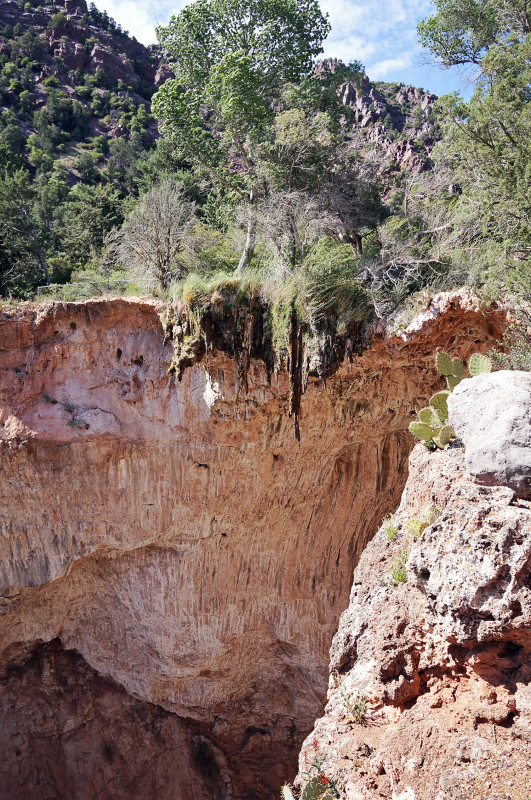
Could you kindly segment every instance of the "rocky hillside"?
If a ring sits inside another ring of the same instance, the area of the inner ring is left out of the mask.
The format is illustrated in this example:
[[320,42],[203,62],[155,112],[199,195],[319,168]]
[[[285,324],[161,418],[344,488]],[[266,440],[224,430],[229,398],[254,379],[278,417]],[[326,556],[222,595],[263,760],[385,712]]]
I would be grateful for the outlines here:
[[[167,373],[174,353],[160,318],[164,305],[153,301],[113,300],[3,308],[0,323],[0,446],[3,464],[0,481],[0,680],[2,685],[0,795],[19,800],[31,785],[60,798],[130,798],[132,785],[145,787],[145,796],[164,798],[278,798],[281,784],[295,775],[299,748],[322,710],[326,693],[330,644],[350,592],[353,569],[384,516],[397,506],[407,475],[407,461],[413,442],[407,428],[416,405],[425,403],[440,383],[432,367],[434,342],[466,356],[479,345],[487,349],[504,327],[499,309],[481,310],[470,292],[436,297],[420,319],[399,337],[372,328],[364,338],[333,348],[325,382],[307,363],[309,352],[300,354],[308,380],[300,404],[300,442],[295,438],[290,410],[290,378],[284,369],[273,372],[257,337],[247,336],[238,348],[231,333],[211,325],[205,348],[178,374]],[[161,757],[178,749],[179,759]]]
[[[99,12],[93,4],[88,8],[84,0],[60,0],[53,5],[2,0],[0,9],[0,138],[17,164],[17,156],[38,171],[49,169],[54,161],[67,168],[71,181],[95,182],[97,175],[95,169],[104,167],[113,155],[109,142],[122,140],[133,143],[136,158],[142,149],[149,148],[157,138],[157,125],[150,113],[150,100],[153,93],[171,73],[157,47],[144,47],[104,12]],[[341,88],[343,103],[355,113],[348,123],[352,138],[363,137],[367,152],[377,149],[391,173],[402,170],[422,171],[427,168],[430,149],[437,134],[433,114],[434,96],[413,88],[396,84],[372,84],[365,76],[360,86],[347,79]],[[327,62],[322,68],[348,70],[339,62]],[[95,162],[91,172],[88,157]]]
[[[0,137],[15,162],[24,161],[37,172],[46,172],[55,161],[67,169],[71,179],[93,183],[97,176],[97,167],[109,162],[109,140],[133,140],[137,150],[151,146],[157,135],[156,125],[150,114],[150,99],[155,89],[166,77],[168,70],[160,62],[160,55],[154,48],[146,48],[125,32],[106,14],[100,13],[92,3],[89,11],[84,1],[60,0],[58,5],[19,4],[13,0],[4,0],[0,5],[0,122]],[[91,157],[94,163],[91,171],[88,164]]]
[[419,444],[410,457],[408,481],[397,513],[386,520],[363,554],[355,572],[350,604],[343,614],[331,650],[331,673],[326,711],[306,741],[299,762],[299,783],[306,785],[310,776],[336,787],[344,800],[449,800],[491,798],[527,799],[531,785],[531,504],[530,417],[531,378],[528,373],[499,372],[463,381],[452,398],[450,419],[465,442],[432,454]]
[[440,134],[434,107],[437,97],[419,88],[398,83],[372,82],[364,75],[358,75],[354,81],[342,62],[329,60],[320,65],[319,70],[344,71],[346,79],[340,88],[342,103],[354,113],[349,123],[350,133],[348,139],[369,159],[378,160],[391,183],[393,175],[401,171],[417,173],[430,169],[430,153]]

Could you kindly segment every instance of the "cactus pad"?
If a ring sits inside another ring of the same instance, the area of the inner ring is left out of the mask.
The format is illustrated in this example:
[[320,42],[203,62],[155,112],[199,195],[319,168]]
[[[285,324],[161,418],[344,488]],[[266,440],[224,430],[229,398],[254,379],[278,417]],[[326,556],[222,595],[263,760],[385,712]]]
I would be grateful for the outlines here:
[[409,428],[410,433],[418,439],[424,441],[428,441],[432,439],[433,432],[430,426],[426,424],[421,422],[414,421],[410,423]]
[[492,369],[492,362],[488,357],[479,353],[476,353],[471,356],[469,363],[469,370],[472,377],[482,374],[490,373]]
[[428,526],[428,522],[415,519],[410,519],[406,525],[406,529],[409,533],[418,538]]
[[439,416],[443,422],[447,420],[448,416],[448,411],[447,400],[450,393],[447,389],[438,393],[433,396],[430,401],[430,405],[436,410]]
[[451,358],[445,353],[441,351],[437,353],[436,360],[436,365],[438,370],[441,374],[445,376],[452,375],[453,371],[453,363]]
[[333,794],[329,787],[324,783],[318,774],[310,779],[304,788],[301,794],[301,800],[332,800]]
[[425,520],[428,525],[431,525],[441,515],[441,511],[435,506],[428,506],[424,511],[423,515]]
[[451,440],[455,435],[454,431],[450,426],[446,425],[441,430],[434,438],[435,443],[439,449],[443,449],[449,444]]
[[461,378],[456,376],[450,375],[452,376],[447,376],[447,381],[450,392],[452,392],[455,388],[460,382]]
[[459,358],[453,358],[452,363],[452,373],[455,378],[462,379],[465,374],[465,368],[463,364]]
[[420,411],[418,414],[418,419],[423,423],[431,427],[440,428],[442,424],[442,422],[436,411],[432,406],[428,406]]

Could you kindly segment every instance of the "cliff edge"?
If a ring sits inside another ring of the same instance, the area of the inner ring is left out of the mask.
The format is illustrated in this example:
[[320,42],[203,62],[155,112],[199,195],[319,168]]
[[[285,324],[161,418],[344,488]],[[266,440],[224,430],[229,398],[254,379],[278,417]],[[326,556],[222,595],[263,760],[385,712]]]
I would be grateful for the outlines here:
[[303,746],[299,762],[299,784],[306,785],[310,776],[328,790],[327,797],[340,796],[349,800],[451,800],[489,798],[527,799],[531,784],[531,502],[516,497],[511,487],[478,485],[469,479],[462,444],[432,454],[420,443],[411,454],[407,484],[399,507],[366,548],[355,571],[349,607],[343,614],[331,648],[331,673],[326,711]]

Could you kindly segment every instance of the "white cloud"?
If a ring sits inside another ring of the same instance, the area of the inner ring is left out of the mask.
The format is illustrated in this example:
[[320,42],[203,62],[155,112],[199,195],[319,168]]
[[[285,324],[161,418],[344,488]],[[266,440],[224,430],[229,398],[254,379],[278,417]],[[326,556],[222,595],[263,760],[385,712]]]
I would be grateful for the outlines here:
[[369,67],[367,71],[371,79],[380,79],[385,77],[392,73],[405,69],[412,66],[412,59],[410,53],[404,53],[404,54],[395,58],[387,59],[377,62]]
[[[431,0],[321,0],[321,9],[329,14],[332,30],[324,46],[324,56],[339,58],[346,62],[358,59],[365,65],[370,76],[376,78],[392,76],[394,80],[408,80],[408,76],[400,73],[410,69],[419,51],[416,33],[416,26],[419,19],[429,13],[432,7]],[[172,14],[177,14],[190,0],[148,0],[140,4],[137,0],[95,0],[98,7],[106,10],[126,29],[144,44],[150,44],[156,42],[155,29],[156,24],[166,24]]]

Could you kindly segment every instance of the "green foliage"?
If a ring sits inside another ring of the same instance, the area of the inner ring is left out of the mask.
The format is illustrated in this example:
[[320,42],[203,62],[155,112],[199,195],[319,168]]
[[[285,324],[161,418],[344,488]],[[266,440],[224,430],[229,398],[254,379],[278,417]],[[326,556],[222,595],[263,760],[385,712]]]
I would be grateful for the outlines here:
[[365,721],[367,710],[367,697],[365,694],[358,692],[354,695],[350,694],[347,689],[343,678],[341,677],[336,669],[332,674],[344,704],[348,713],[348,720],[357,724],[361,724]]
[[65,13],[63,12],[58,12],[51,17],[48,28],[55,30],[61,28],[66,28],[70,27],[70,23]]
[[427,527],[429,523],[427,521],[423,521],[416,519],[409,519],[406,525],[406,531],[415,537],[415,538],[419,538]]
[[487,353],[494,366],[500,369],[531,371],[531,311],[528,306],[521,305],[514,311],[514,320],[507,326],[500,344]]
[[444,422],[448,419],[448,411],[447,400],[450,393],[449,391],[442,391],[435,394],[430,400],[430,405],[434,408],[438,415],[441,421]]
[[421,410],[417,416],[417,421],[410,422],[409,431],[430,449],[444,449],[455,435],[451,427],[445,424],[448,416],[447,398],[452,388],[452,383],[461,380],[454,374],[463,372],[463,366],[459,359],[449,357],[446,353],[439,351],[436,356],[436,365],[439,372],[447,378],[450,390],[437,393],[431,398],[429,406]]
[[406,531],[416,538],[418,538],[423,534],[424,530],[436,520],[440,514],[440,510],[434,506],[430,506],[424,510],[422,519],[421,520],[413,518],[406,523]]
[[167,27],[158,27],[157,34],[164,49],[174,60],[172,64],[176,77],[165,82],[153,99],[154,113],[164,120],[163,130],[173,142],[180,157],[208,174],[214,183],[238,194],[241,200],[249,202],[247,241],[240,260],[239,269],[248,267],[255,248],[257,224],[255,206],[261,191],[260,173],[267,171],[269,133],[274,117],[273,104],[280,99],[283,85],[300,81],[310,71],[314,57],[321,51],[321,44],[330,29],[315,0],[290,0],[197,0],[172,19]]
[[388,541],[393,541],[398,535],[398,528],[395,523],[393,515],[389,515],[384,519],[382,524],[380,530]]
[[404,548],[400,548],[394,561],[392,562],[390,574],[387,578],[387,582],[392,586],[396,588],[402,583],[407,582],[407,569],[406,567],[409,556],[409,551]]
[[451,441],[455,437],[455,433],[452,428],[448,425],[444,425],[437,433],[433,438],[433,440],[439,449],[444,449]]
[[[431,437],[431,428],[436,428],[440,426],[441,420],[437,412],[434,407],[428,406],[420,411],[418,414],[418,418],[421,423],[423,423],[430,428],[430,439]],[[419,436],[418,438],[423,438]]]
[[7,171],[0,180],[0,286],[3,294],[7,294],[16,289],[18,296],[30,296],[34,285],[39,280],[49,282],[49,274],[46,256],[46,233],[40,226],[35,213],[35,202],[37,198],[37,192],[30,182],[29,175],[25,169],[18,169],[10,175]]
[[300,800],[331,800],[334,796],[331,790],[319,775],[315,775],[307,782],[302,791],[300,796]]
[[419,39],[445,67],[468,64],[478,65],[491,47],[504,41],[509,31],[518,36],[529,32],[530,24],[526,3],[517,0],[434,0],[436,14],[421,21],[418,26]]
[[445,353],[441,351],[437,353],[436,361],[436,365],[438,370],[442,375],[447,376],[452,375],[453,371],[453,363],[451,358]]
[[433,432],[431,426],[422,422],[418,422],[412,421],[409,426],[409,431],[417,438],[425,442],[430,442],[433,438]]
[[[435,394],[430,400],[429,406],[421,410],[417,416],[417,420],[409,424],[409,431],[430,449],[444,449],[452,440],[455,436],[453,429],[447,424],[448,414],[448,396],[459,383],[465,374],[465,367],[461,360],[456,357],[452,358],[446,353],[439,351],[436,356],[436,366],[440,374],[446,377],[449,389]],[[471,377],[491,370],[493,362],[486,356],[476,353],[471,356],[469,363],[469,370]]]
[[420,40],[444,66],[475,64],[475,90],[468,103],[456,94],[443,97],[441,103],[444,137],[433,153],[436,171],[448,176],[446,181],[459,189],[450,198],[445,190],[439,191],[435,207],[444,213],[444,234],[440,237],[439,252],[444,254],[449,266],[448,277],[450,285],[467,281],[479,286],[486,284],[490,293],[510,292],[524,299],[531,290],[531,273],[527,264],[512,255],[528,247],[531,237],[531,153],[531,99],[529,93],[531,78],[531,25],[526,4],[516,0],[435,0],[435,15],[419,23]]

